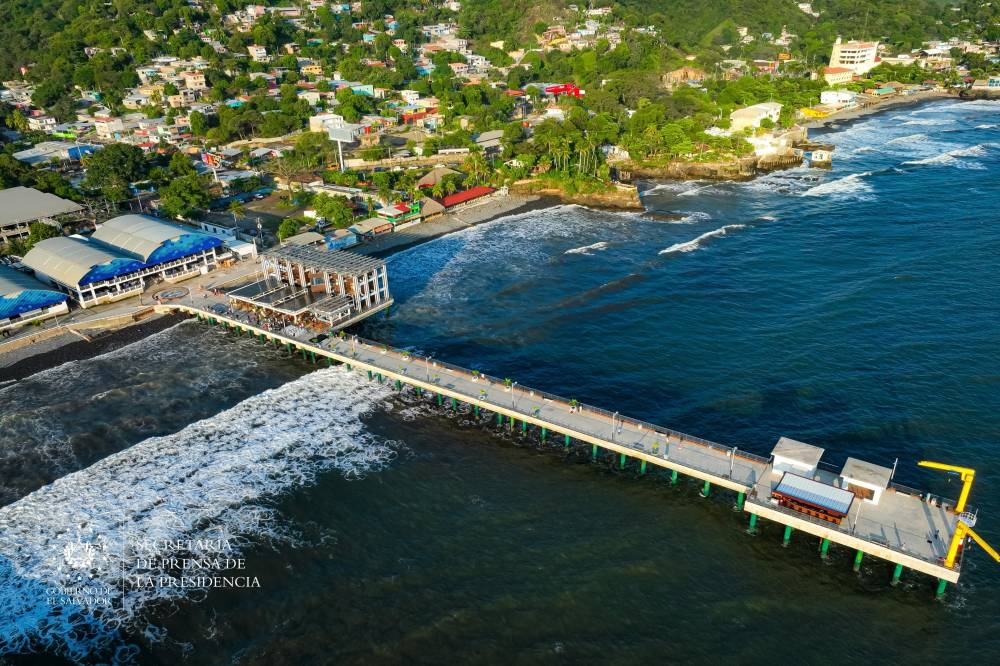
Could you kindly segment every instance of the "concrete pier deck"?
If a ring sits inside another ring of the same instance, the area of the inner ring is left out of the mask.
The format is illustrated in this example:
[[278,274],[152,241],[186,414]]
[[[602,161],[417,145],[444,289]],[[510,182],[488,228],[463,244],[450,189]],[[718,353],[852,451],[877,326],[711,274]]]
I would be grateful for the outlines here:
[[777,505],[771,498],[772,487],[780,480],[780,473],[772,474],[771,459],[588,405],[584,405],[513,382],[510,386],[500,379],[378,343],[351,337],[330,337],[320,344],[251,326],[237,315],[227,317],[178,302],[157,306],[157,310],[186,312],[266,341],[289,346],[314,359],[324,357],[369,373],[371,378],[386,379],[495,413],[505,427],[526,429],[529,424],[541,429],[541,437],[562,435],[705,482],[705,492],[714,484],[739,493],[738,507],[751,514],[751,526],[757,516],[952,583],[959,579],[961,562],[953,568],[943,567],[943,558],[955,532],[957,518],[948,501],[932,504],[922,499],[920,492],[891,483],[878,505],[855,501],[856,510],[840,526]]

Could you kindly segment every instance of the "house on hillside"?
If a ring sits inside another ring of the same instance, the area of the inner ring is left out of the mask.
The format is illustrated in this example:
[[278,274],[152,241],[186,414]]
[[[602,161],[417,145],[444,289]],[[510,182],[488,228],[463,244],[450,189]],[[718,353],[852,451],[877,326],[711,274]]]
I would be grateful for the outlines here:
[[735,110],[730,114],[731,130],[737,132],[747,128],[758,128],[763,120],[769,119],[776,124],[779,120],[782,104],[775,102],[766,102]]

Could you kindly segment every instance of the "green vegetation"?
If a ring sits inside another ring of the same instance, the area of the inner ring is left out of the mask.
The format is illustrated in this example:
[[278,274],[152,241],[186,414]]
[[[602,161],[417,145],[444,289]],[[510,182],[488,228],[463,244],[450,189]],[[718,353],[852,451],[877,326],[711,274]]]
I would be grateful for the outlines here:
[[84,182],[85,187],[99,190],[102,195],[112,201],[119,202],[130,197],[130,184],[145,178],[148,172],[148,167],[142,150],[132,145],[116,143],[105,147],[86,159],[87,176]]

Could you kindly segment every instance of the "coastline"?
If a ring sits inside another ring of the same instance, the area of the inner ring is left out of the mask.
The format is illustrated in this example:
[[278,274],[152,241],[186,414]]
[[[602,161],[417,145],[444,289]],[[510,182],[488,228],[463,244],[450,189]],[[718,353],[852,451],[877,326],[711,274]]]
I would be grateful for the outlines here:
[[563,203],[556,197],[512,194],[505,197],[452,213],[442,215],[438,220],[424,223],[398,233],[389,234],[384,237],[359,248],[356,252],[376,258],[385,258],[424,243],[466,228],[480,225],[503,217],[526,213],[551,207]]
[[839,123],[850,122],[887,111],[904,107],[917,106],[950,99],[962,101],[958,95],[946,90],[936,90],[907,96],[899,96],[891,98],[868,107],[841,111],[824,118],[816,119],[800,123],[800,126],[808,130],[820,129],[836,131],[840,127],[830,127]]
[[92,341],[88,342],[70,333],[33,343],[25,347],[8,352],[0,359],[0,386],[21,380],[38,372],[56,367],[68,362],[90,359],[125,346],[171,327],[187,319],[185,315],[157,315],[118,329],[107,329],[93,336]]
[[[9,352],[0,357],[0,387],[70,361],[89,359],[138,341],[172,326],[187,318],[182,315],[158,315],[120,328],[104,330],[88,342],[68,333]],[[532,212],[567,203],[562,197],[546,192],[536,194],[513,194],[442,216],[437,220],[425,223],[364,245],[356,251],[375,258],[385,258],[460,230],[508,216]],[[902,107],[919,106],[949,99],[962,99],[947,91],[933,91],[927,94],[894,98],[869,107],[842,112],[826,118],[805,122],[800,126],[808,130],[818,130],[825,134],[843,129],[843,124]],[[676,179],[651,178],[655,181]],[[590,207],[601,209],[606,207],[596,205]]]

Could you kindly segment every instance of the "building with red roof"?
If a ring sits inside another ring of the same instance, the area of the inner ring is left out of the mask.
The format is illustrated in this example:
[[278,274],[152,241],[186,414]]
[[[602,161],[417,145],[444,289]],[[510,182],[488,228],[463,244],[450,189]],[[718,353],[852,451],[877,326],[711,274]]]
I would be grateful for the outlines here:
[[477,186],[467,190],[455,193],[444,197],[441,202],[446,208],[450,208],[460,204],[465,203],[484,196],[491,194],[496,191],[494,188],[483,186]]

